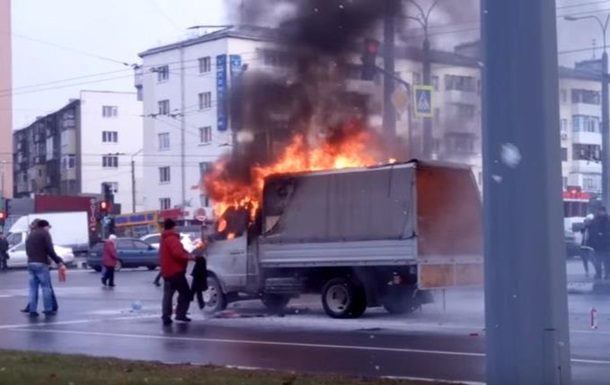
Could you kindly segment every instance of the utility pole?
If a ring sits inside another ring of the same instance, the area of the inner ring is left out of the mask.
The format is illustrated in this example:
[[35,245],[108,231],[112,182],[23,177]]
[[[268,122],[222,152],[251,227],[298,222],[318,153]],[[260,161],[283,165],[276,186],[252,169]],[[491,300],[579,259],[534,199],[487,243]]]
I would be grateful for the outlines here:
[[[440,0],[435,0],[426,11],[416,0],[408,0],[417,9],[418,13],[417,17],[407,16],[407,19],[418,22],[422,26],[424,33],[424,39],[422,48],[422,59],[423,85],[427,86],[431,86],[431,62],[430,51],[429,28],[429,22],[430,16]],[[432,120],[431,116],[423,118],[423,156],[426,158],[431,158],[435,150]]]
[[481,13],[484,57],[483,78],[483,138],[485,271],[486,345],[487,385],[570,385],[571,379],[565,252],[562,227],[561,174],[558,92],[558,72],[555,1],[551,0],[482,0]]
[[5,186],[5,173],[4,175],[6,161],[2,160],[1,162],[0,160],[0,197],[5,198],[7,194],[6,194],[4,190]]
[[602,202],[606,207],[610,206],[610,100],[608,84],[609,79],[608,74],[608,70],[607,33],[610,22],[610,14],[603,20],[597,16],[593,15],[579,17],[567,16],[564,18],[569,21],[576,21],[588,19],[595,20],[601,28],[603,39],[603,49],[601,65],[601,108],[602,116],[601,123],[602,145],[601,157],[602,173]]
[[132,213],[136,213],[136,188],[135,167],[135,161],[133,157],[132,156],[131,163],[131,175],[132,195]]
[[181,177],[181,199],[180,208],[184,211],[186,200],[186,127],[186,115],[185,117],[186,107],[185,60],[185,49],[184,42],[181,42],[180,47],[180,73],[181,93],[180,97],[181,101],[180,113],[181,119],[180,140],[181,150],[180,149],[181,156],[180,161]]
[[388,143],[392,143],[395,139],[396,133],[396,113],[392,98],[394,91],[394,79],[391,75],[395,74],[395,36],[396,0],[384,0],[384,41],[383,45],[384,51],[384,69],[385,69],[383,86],[384,90],[384,96],[383,103],[384,107],[383,114],[383,128]]

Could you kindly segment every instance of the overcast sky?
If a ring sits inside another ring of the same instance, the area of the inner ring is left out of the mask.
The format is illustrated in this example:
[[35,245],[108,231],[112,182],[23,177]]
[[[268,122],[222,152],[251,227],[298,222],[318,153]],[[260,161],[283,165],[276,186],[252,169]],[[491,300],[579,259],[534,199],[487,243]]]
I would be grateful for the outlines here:
[[[153,46],[174,41],[186,36],[186,28],[195,25],[226,23],[224,0],[13,0],[13,46],[14,128],[20,128],[32,122],[36,117],[52,111],[64,105],[71,98],[77,98],[80,89],[134,91],[132,70],[118,62],[139,63],[138,53]],[[560,50],[589,48],[594,37],[601,43],[599,28],[588,22],[569,23],[560,20]],[[578,0],[558,0],[559,14],[596,10],[610,12],[610,1]],[[574,54],[566,54],[559,56],[563,64],[572,64],[576,60],[593,56],[591,51]],[[462,31],[478,27],[476,22],[461,26],[447,26],[446,20],[439,31]],[[475,32],[456,32],[454,36],[468,41],[477,37]]]

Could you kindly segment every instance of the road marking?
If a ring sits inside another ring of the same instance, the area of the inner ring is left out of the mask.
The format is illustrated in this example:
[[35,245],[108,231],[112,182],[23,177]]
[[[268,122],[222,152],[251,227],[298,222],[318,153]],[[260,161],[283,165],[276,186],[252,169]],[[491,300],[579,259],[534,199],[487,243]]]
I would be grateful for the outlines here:
[[32,323],[22,324],[18,324],[0,325],[0,330],[8,330],[13,329],[18,330],[18,329],[35,327],[52,326],[73,325],[93,323],[103,321],[114,321],[133,320],[144,319],[157,318],[160,316],[155,314],[155,315],[128,316],[120,317],[86,319],[65,321],[51,322]]

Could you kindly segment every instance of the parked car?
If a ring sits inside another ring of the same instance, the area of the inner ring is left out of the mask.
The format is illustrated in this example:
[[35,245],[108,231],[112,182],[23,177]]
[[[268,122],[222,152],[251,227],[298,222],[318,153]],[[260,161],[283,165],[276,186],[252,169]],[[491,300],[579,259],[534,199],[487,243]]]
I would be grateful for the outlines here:
[[582,235],[581,231],[584,225],[584,217],[571,217],[567,218],[564,218],[564,239],[566,247],[566,254],[568,258],[571,258],[580,256],[581,250],[582,239]]
[[[115,271],[119,271],[122,268],[133,268],[146,267],[150,270],[155,270],[159,265],[159,260],[158,249],[154,247],[150,244],[139,239],[129,238],[117,238],[116,242],[118,254],[118,259]],[[87,257],[87,265],[98,272],[102,270],[103,242],[99,242],[92,246]]]
[[[8,263],[9,268],[23,268],[27,267],[27,257],[25,249],[25,242],[22,242],[8,249],[9,258]],[[72,249],[67,247],[63,247],[58,245],[54,245],[54,249],[58,256],[62,258],[66,266],[71,266],[74,262],[74,254]],[[51,267],[55,267],[53,262]]]
[[[194,234],[186,233],[180,233],[181,238],[181,242],[185,250],[190,253],[195,249],[194,242],[196,240],[196,236]],[[155,233],[153,234],[149,234],[142,237],[139,239],[150,244],[158,250],[160,242],[161,237],[161,233]]]

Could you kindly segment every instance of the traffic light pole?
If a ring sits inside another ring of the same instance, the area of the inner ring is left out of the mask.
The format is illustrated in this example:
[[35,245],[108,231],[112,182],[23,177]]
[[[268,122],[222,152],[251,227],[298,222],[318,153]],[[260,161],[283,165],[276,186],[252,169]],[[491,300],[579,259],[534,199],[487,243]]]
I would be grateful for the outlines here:
[[484,56],[483,77],[483,138],[485,269],[486,346],[487,385],[526,385],[571,384],[571,378],[565,252],[562,227],[560,135],[559,124],[558,72],[555,0],[482,0],[481,13]]

